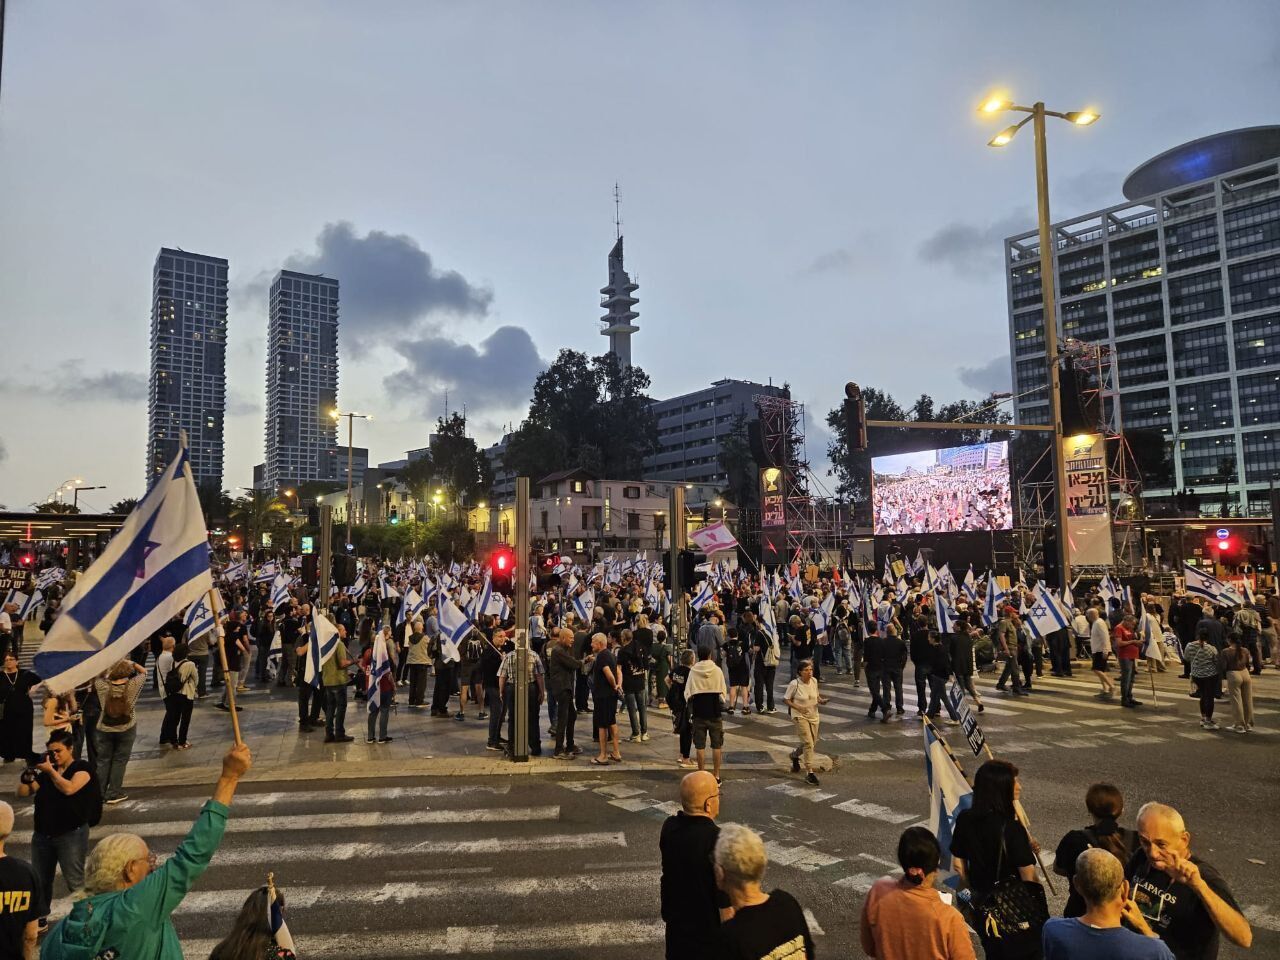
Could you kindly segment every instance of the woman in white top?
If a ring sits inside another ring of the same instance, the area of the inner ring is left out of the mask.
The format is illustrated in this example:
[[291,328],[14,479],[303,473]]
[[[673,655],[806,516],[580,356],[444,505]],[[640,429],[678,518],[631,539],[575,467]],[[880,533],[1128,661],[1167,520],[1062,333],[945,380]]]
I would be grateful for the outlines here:
[[818,739],[819,723],[818,705],[827,703],[828,699],[820,695],[818,682],[814,677],[813,662],[807,659],[800,662],[797,675],[789,684],[784,695],[784,701],[789,709],[800,739],[800,744],[791,754],[792,772],[799,772],[802,756],[806,774],[806,782],[816,786],[820,783],[813,770],[814,749]]

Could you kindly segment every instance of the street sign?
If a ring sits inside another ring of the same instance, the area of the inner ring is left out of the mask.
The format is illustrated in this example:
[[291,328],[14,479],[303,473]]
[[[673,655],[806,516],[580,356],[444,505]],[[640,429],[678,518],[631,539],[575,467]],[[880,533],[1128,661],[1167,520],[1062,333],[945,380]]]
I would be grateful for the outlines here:
[[975,756],[982,754],[986,738],[968,706],[964,691],[954,679],[948,685],[946,693],[948,701],[958,717],[960,721],[961,728]]
[[1218,528],[1215,532],[1217,539],[1222,540],[1227,540],[1230,536],[1230,531],[1225,528]]

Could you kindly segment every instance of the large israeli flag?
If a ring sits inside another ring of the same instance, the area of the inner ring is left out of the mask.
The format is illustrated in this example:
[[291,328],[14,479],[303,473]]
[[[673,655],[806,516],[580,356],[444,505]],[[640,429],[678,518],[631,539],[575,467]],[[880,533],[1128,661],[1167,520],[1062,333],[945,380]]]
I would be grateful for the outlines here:
[[339,640],[337,627],[326,617],[318,612],[318,607],[313,607],[310,634],[304,668],[304,682],[315,688],[319,688],[322,683],[321,673],[323,664],[329,660],[335,653]]
[[960,812],[972,806],[972,790],[963,773],[935,733],[931,724],[924,723],[924,756],[927,787],[929,792],[929,828],[938,840],[941,850],[939,865],[944,874],[952,874],[943,881],[945,886],[956,887],[956,878],[953,873],[950,845],[956,819]]
[[572,600],[574,610],[580,620],[589,625],[592,623],[592,616],[595,604],[595,594],[594,589],[590,589],[574,596]]
[[100,556],[66,596],[62,610],[34,658],[33,667],[54,694],[64,693],[126,658],[131,650],[212,588],[206,527],[188,462],[188,451],[184,443],[159,480],[136,507]]
[[1072,615],[1059,598],[1045,588],[1043,582],[1037,582],[1032,594],[1032,606],[1027,610],[1026,621],[1035,635],[1042,639],[1057,631],[1066,629],[1070,626]]
[[41,590],[46,589],[55,583],[62,581],[65,577],[66,572],[63,568],[54,566],[42,570],[38,575],[36,581],[36,586]]
[[249,572],[249,561],[246,559],[228,565],[222,572],[221,579],[225,581],[232,581],[243,579]]
[[35,613],[38,607],[44,603],[44,596],[42,590],[38,588],[19,605],[16,616],[19,621],[25,621],[31,618]]
[[1184,563],[1183,573],[1185,580],[1187,593],[1210,600],[1215,603],[1223,603],[1228,597],[1229,592],[1226,584],[1214,577]]
[[407,589],[397,614],[397,625],[401,623],[408,623],[411,627],[413,620],[421,615],[426,606],[426,601],[411,587]]
[[441,591],[438,595],[438,622],[440,630],[440,642],[444,660],[460,663],[459,645],[472,628],[472,623],[460,609]]
[[956,625],[957,619],[955,610],[949,604],[945,596],[940,591],[934,594],[934,602],[937,632],[943,635],[956,633]]

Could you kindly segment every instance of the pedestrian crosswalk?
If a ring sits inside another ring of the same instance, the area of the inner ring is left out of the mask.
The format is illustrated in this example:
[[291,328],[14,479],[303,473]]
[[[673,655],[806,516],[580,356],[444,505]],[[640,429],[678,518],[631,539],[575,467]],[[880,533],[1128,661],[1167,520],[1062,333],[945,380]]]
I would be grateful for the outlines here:
[[[234,802],[226,833],[210,866],[173,916],[186,957],[204,960],[229,929],[249,893],[272,872],[285,900],[288,922],[302,956],[352,959],[446,955],[596,957],[606,948],[611,959],[636,960],[661,955],[665,929],[660,917],[657,833],[661,820],[676,810],[670,784],[659,784],[660,798],[616,780],[589,779],[513,785],[510,781],[287,791],[246,785]],[[90,842],[121,831],[140,834],[162,859],[173,852],[204,802],[204,795],[188,790],[130,799],[107,809]],[[773,839],[770,849],[778,880],[839,864],[841,858]],[[29,857],[30,808],[24,804],[9,848],[15,856]],[[71,899],[60,895],[51,909],[55,921],[71,909]],[[821,931],[821,906],[810,925]],[[66,894],[59,877],[55,894]]]

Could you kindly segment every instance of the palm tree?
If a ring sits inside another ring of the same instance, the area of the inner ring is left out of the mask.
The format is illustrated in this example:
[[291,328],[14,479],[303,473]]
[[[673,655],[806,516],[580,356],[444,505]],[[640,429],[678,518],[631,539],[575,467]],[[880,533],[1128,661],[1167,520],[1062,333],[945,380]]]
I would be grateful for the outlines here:
[[254,490],[247,496],[237,498],[233,503],[230,514],[232,521],[241,527],[246,535],[246,549],[256,548],[259,544],[263,533],[271,531],[288,521],[290,514],[289,507],[283,499],[266,491]]

